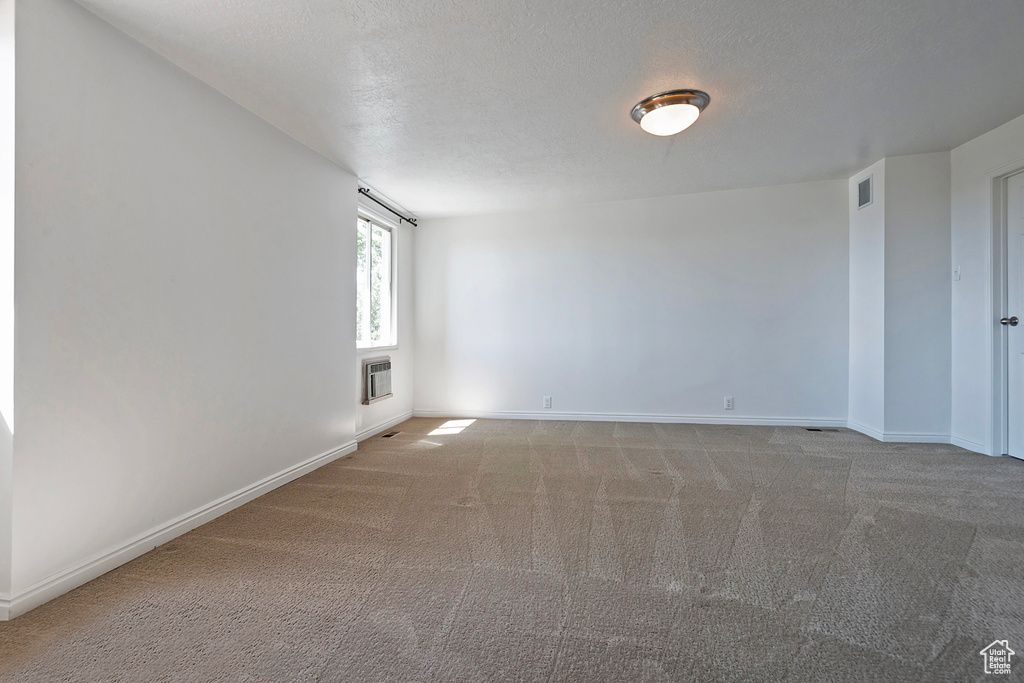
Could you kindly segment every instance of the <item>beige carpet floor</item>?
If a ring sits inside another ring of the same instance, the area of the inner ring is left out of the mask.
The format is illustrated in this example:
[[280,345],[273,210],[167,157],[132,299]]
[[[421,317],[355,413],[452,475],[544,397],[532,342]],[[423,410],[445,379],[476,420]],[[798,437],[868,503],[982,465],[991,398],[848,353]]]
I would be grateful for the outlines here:
[[[397,437],[368,439],[356,453],[291,483],[9,623],[0,623],[0,681],[658,681],[985,680],[980,650],[998,637],[1024,658],[1024,461],[975,455],[950,446],[882,444],[848,430],[814,432],[795,428],[477,420],[459,433],[431,434],[444,420],[413,419],[397,427]],[[1000,680],[1024,680],[1024,661],[1013,662],[1014,673]]]

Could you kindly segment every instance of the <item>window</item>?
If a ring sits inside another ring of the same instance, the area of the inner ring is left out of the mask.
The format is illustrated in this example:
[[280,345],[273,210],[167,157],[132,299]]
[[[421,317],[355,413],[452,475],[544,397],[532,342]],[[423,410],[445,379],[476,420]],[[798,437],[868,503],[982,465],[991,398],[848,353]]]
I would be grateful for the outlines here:
[[391,228],[361,216],[358,219],[357,242],[357,348],[363,348],[394,345],[393,268],[393,234]]

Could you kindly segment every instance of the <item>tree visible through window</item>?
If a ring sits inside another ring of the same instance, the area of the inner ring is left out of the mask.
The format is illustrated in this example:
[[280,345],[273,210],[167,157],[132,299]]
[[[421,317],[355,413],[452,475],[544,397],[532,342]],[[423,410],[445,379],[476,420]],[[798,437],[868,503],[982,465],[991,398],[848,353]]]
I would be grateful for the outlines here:
[[393,312],[392,305],[392,231],[360,216],[358,220],[357,241],[357,347],[387,346],[394,343],[392,331]]

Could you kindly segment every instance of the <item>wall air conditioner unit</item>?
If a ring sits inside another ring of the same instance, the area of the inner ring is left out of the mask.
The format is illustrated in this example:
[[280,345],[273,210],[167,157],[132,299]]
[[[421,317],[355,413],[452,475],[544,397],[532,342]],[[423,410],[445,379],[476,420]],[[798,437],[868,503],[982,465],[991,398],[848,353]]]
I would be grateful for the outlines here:
[[362,405],[368,405],[392,396],[391,379],[391,362],[390,357],[363,359],[363,384]]

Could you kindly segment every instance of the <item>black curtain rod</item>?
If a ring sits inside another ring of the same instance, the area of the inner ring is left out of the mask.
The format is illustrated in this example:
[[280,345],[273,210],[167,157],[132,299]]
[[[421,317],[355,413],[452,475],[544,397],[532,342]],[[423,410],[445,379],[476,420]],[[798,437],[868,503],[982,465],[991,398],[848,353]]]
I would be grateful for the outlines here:
[[390,212],[399,217],[400,221],[404,221],[410,223],[413,227],[417,226],[417,219],[407,217],[397,211],[385,203],[370,194],[370,190],[366,188],[358,188],[358,192]]

